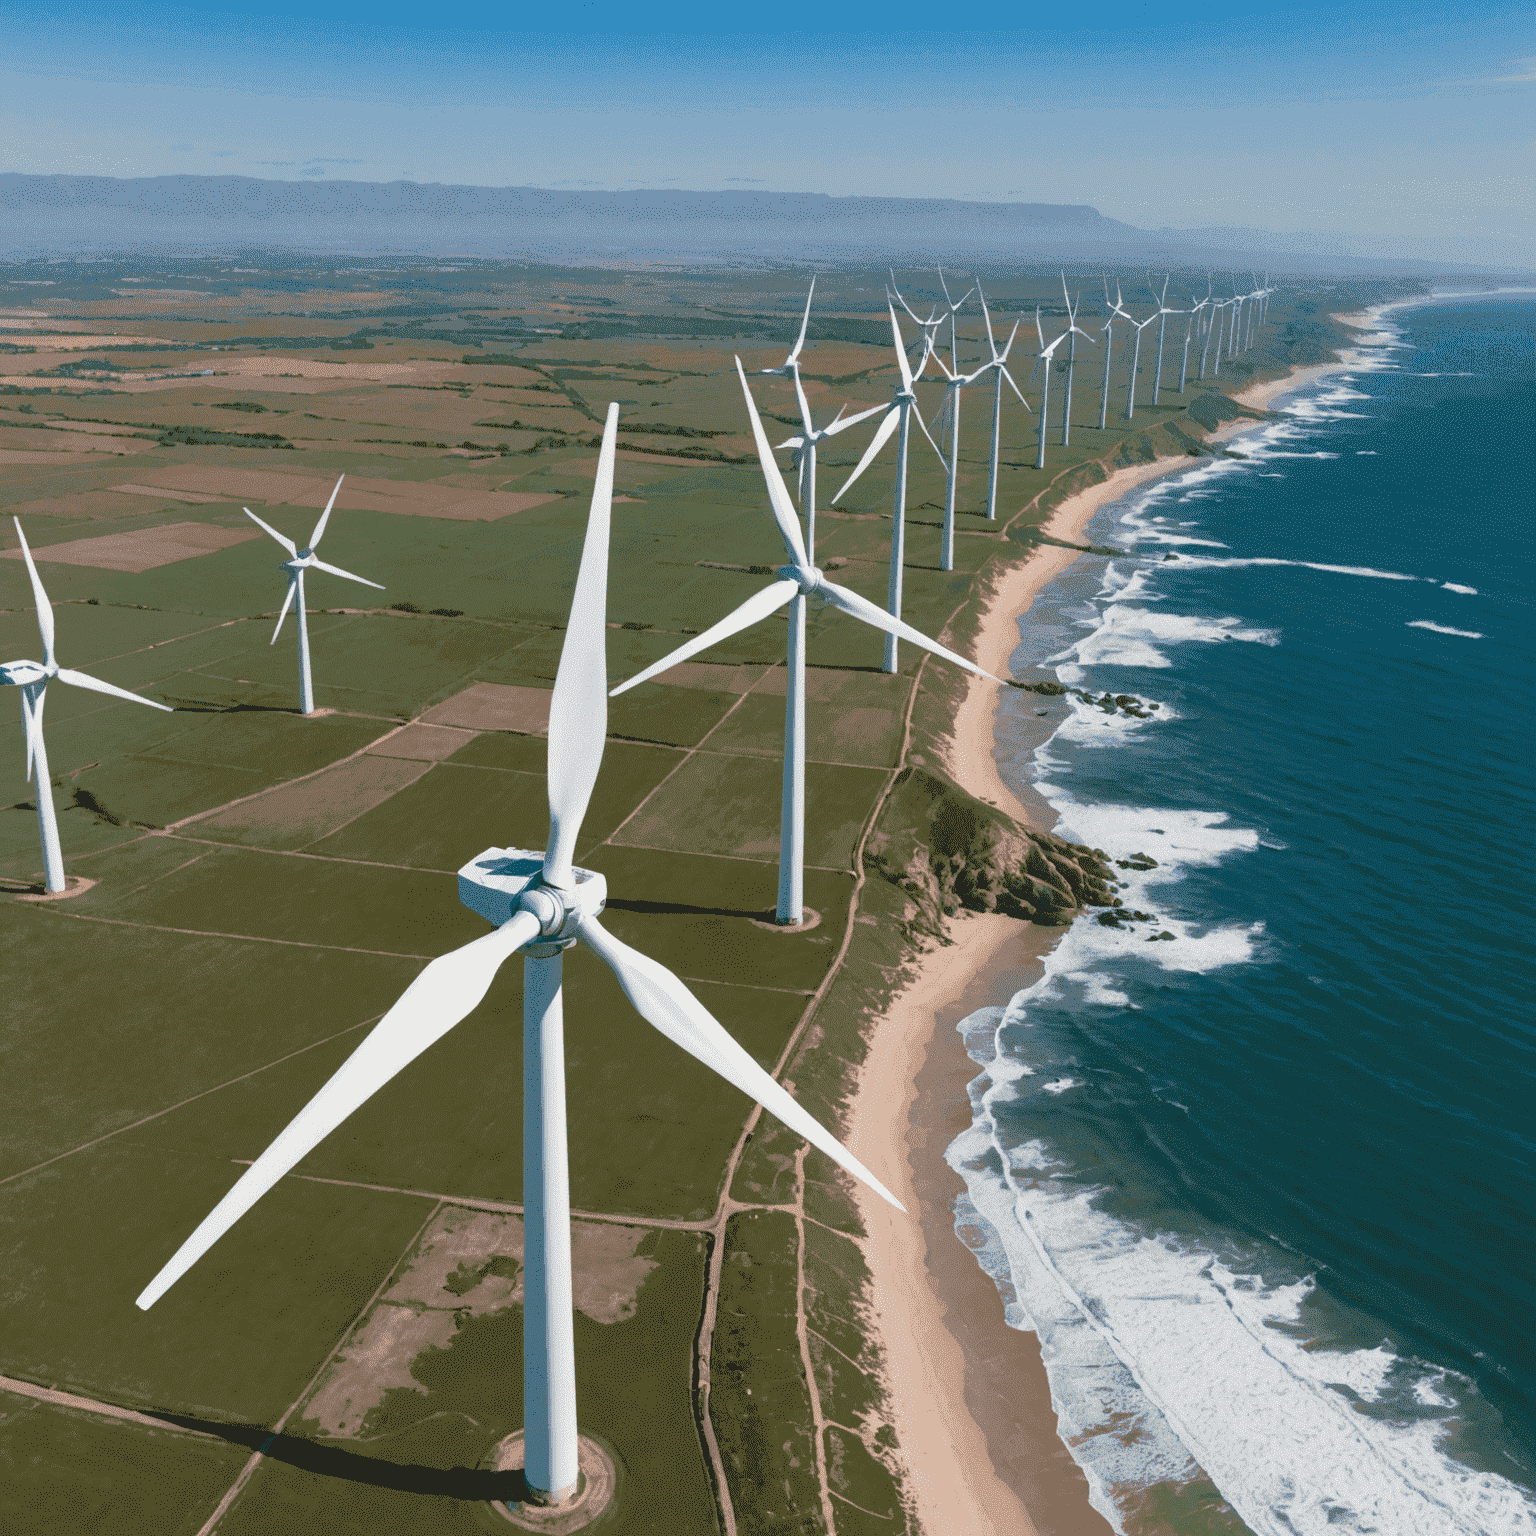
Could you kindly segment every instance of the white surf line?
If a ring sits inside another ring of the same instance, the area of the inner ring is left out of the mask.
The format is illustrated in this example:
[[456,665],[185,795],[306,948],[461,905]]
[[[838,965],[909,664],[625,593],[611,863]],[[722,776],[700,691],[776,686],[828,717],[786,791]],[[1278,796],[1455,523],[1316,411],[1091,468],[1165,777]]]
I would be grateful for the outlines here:
[[213,1440],[221,1438],[207,1431],[195,1429],[114,1404],[0,1375],[0,1390],[57,1406],[133,1423],[148,1428],[174,1433],[192,1435]]
[[1422,629],[1441,634],[1466,638],[1479,639],[1487,637],[1481,632],[1475,632],[1447,626],[1428,620],[1406,621],[1406,627]]
[[442,1207],[437,1203],[429,1212],[426,1218],[398,1257],[390,1266],[369,1300],[343,1327],[335,1343],[294,1402],[271,1428],[271,1436],[251,1456],[212,1514],[200,1529],[196,1536],[212,1536],[219,1523],[257,1470],[271,1441],[281,1435],[287,1422],[312,1393],[326,1370],[352,1334],[356,1323],[370,1312],[397,1271],[404,1255],[412,1251]]
[[144,1117],[56,1155],[30,1167],[0,1178],[0,1187],[24,1177],[127,1132],[137,1129],[211,1094],[244,1081],[274,1067],[373,1024],[382,1018],[380,1014],[311,1043],[227,1081],[204,1090]]

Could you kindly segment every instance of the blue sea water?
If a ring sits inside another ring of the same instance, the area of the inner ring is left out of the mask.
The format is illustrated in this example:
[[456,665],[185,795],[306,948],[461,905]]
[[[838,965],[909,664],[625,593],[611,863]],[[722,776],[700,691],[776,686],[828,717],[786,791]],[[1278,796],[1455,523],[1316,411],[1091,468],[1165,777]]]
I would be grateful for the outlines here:
[[[976,1119],[948,1153],[967,1185],[956,1223],[998,1285],[1013,1323],[1039,1331],[1063,1430],[1110,1522],[1133,1534],[1161,1507],[1179,1530],[1241,1530],[1230,1513],[1191,1514],[1198,1467],[1253,1533],[1404,1536],[1536,1532],[1535,966],[1533,960],[1532,520],[1536,510],[1536,371],[1531,300],[1510,293],[1382,311],[1350,369],[1283,402],[1284,418],[1232,443],[1242,453],[1153,482],[1097,516],[1089,537],[1126,554],[1077,562],[1022,618],[1013,674],[1141,699],[1145,719],[1074,699],[1046,746],[1016,753],[1004,776],[1036,787],[1060,814],[1059,830],[1123,861],[1125,907],[1148,916],[1118,929],[1080,918],[1051,957],[1042,982],[959,1026],[981,1072],[970,1088]],[[1003,748],[1043,701],[1018,692],[998,728]]]

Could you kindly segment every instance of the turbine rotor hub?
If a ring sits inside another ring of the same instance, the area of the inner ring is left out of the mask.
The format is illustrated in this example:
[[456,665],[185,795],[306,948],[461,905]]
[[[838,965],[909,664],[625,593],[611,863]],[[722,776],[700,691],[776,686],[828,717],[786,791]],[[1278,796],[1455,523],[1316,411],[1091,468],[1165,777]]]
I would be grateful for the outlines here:
[[803,595],[810,595],[822,585],[823,574],[819,567],[805,567],[792,564],[788,564],[778,568],[778,574],[781,578],[797,582]]

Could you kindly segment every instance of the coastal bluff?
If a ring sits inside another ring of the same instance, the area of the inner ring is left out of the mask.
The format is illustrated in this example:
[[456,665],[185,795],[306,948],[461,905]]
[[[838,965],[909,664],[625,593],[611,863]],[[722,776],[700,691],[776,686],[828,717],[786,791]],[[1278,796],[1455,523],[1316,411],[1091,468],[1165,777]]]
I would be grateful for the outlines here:
[[1051,927],[1067,925],[1084,907],[1119,905],[1111,868],[1104,854],[1051,833],[1028,828],[1006,813],[970,795],[938,770],[909,765],[900,772],[863,854],[867,871],[895,884],[908,898],[903,924],[910,938],[925,936],[947,944],[946,920],[961,911],[992,912]]

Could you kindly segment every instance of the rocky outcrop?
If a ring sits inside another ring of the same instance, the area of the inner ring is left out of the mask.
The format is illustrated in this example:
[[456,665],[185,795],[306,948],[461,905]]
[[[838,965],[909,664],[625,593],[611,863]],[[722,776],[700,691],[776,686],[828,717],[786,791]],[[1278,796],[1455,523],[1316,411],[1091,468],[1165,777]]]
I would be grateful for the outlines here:
[[1103,853],[1024,826],[1005,813],[973,797],[931,769],[908,767],[901,772],[865,848],[865,870],[898,886],[907,896],[906,926],[910,935],[944,939],[944,919],[960,911],[996,912],[1050,926],[1066,925],[1084,907],[1118,905],[1111,868]]

